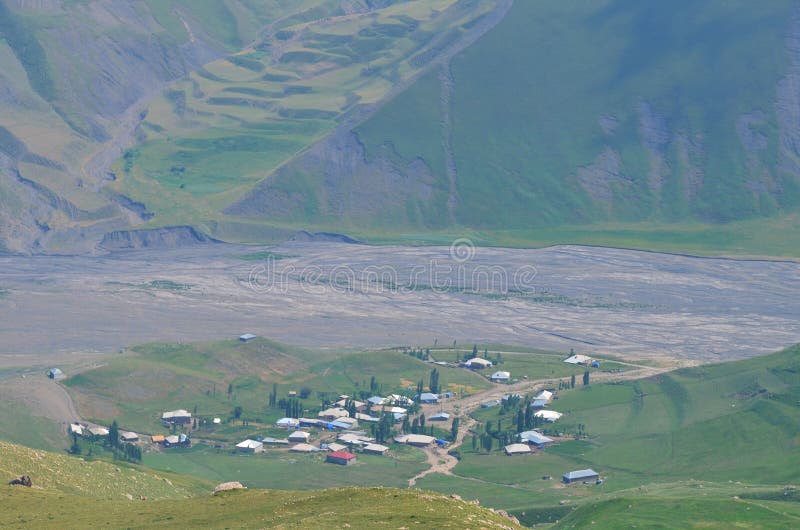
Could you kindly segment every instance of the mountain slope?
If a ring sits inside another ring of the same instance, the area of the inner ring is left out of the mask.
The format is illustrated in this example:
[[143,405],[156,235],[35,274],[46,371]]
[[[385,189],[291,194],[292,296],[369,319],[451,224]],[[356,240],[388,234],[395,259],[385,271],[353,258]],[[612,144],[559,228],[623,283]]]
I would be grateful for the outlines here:
[[509,15],[485,36],[393,100],[362,125],[340,131],[273,175],[226,212],[261,219],[326,223],[346,229],[443,229],[460,226],[478,229],[521,229],[603,222],[668,222],[689,220],[716,223],[794,211],[800,203],[798,84],[800,22],[791,2],[777,1],[755,11],[747,2],[675,3],[608,0],[601,2],[515,2]]

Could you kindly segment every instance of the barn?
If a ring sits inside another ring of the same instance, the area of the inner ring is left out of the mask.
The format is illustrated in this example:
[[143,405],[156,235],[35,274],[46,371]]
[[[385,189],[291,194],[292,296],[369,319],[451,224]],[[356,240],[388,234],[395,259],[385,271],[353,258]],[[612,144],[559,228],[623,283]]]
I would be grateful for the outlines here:
[[572,471],[567,473],[563,475],[563,481],[565,484],[569,484],[577,482],[590,481],[595,481],[600,478],[598,473],[591,469],[584,469],[582,470]]

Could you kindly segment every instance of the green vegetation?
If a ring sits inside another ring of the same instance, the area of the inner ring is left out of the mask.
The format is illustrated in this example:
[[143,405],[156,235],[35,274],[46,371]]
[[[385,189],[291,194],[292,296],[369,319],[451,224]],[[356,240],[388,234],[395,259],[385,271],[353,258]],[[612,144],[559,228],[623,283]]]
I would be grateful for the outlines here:
[[421,528],[467,528],[477,524],[482,528],[512,529],[521,528],[506,518],[483,508],[439,495],[383,488],[340,488],[316,492],[278,491],[234,491],[215,496],[172,501],[147,502],[122,500],[100,501],[48,491],[1,487],[0,496],[4,509],[0,515],[0,526],[17,528],[55,528],[96,526],[100,523],[113,527],[173,527],[178,524],[191,528],[290,528],[301,525],[312,528],[394,528],[417,526]]
[[[151,344],[134,347],[100,367],[68,378],[64,383],[76,400],[83,416],[107,424],[117,418],[121,427],[143,433],[163,433],[159,415],[165,411],[180,408],[196,412],[204,437],[227,441],[237,440],[254,432],[269,433],[273,421],[285,415],[288,391],[298,392],[299,407],[313,415],[324,403],[335,401],[342,392],[364,399],[376,393],[384,395],[394,392],[413,393],[419,380],[429,380],[431,365],[398,352],[329,353],[293,348],[260,338],[246,343],[236,340],[196,344]],[[443,390],[467,394],[488,388],[489,384],[485,379],[469,371],[456,368],[440,368],[440,385]],[[227,424],[218,428],[204,423],[215,417],[225,418]],[[278,394],[271,407],[269,402],[275,384]],[[241,407],[240,418],[234,418],[234,408]]]
[[[749,360],[678,370],[646,379],[582,386],[579,373],[576,389],[562,389],[549,407],[565,414],[557,423],[545,426],[546,433],[565,437],[557,444],[529,456],[506,457],[496,439],[490,452],[472,446],[470,434],[459,451],[461,460],[454,470],[455,477],[428,476],[419,482],[420,487],[458,493],[514,512],[526,523],[556,522],[568,528],[590,526],[591,522],[610,528],[639,521],[665,528],[685,528],[688,521],[723,529],[730,520],[740,521],[744,528],[790,527],[796,525],[798,510],[794,489],[783,486],[800,480],[795,462],[800,456],[796,427],[800,419],[800,345],[775,354]],[[504,430],[515,429],[515,410],[497,407],[477,410],[473,415],[479,422],[475,435],[484,434],[486,425],[496,434],[498,419]],[[579,484],[563,488],[559,481],[563,472],[589,467],[598,471],[605,482],[600,486]],[[670,506],[685,505],[686,511],[670,517]],[[475,488],[473,480],[483,481],[481,488]]]

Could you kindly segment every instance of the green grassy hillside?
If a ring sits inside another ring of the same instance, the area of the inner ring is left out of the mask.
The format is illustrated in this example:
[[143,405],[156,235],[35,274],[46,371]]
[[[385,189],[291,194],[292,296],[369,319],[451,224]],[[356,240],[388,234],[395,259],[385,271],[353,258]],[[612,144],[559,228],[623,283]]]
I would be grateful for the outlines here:
[[513,529],[522,528],[507,518],[475,505],[451,499],[440,495],[389,489],[344,488],[314,492],[272,491],[255,490],[230,492],[219,496],[173,501],[98,501],[81,497],[1,486],[0,495],[4,508],[0,514],[0,525],[9,528],[83,528],[101,525],[117,528],[150,528],[183,526],[191,528],[393,528],[482,528]]
[[[492,451],[474,450],[468,436],[453,477],[431,476],[420,481],[421,488],[450,490],[514,512],[530,523],[563,521],[565,528],[591,526],[591,520],[610,528],[639,520],[664,528],[684,528],[689,523],[721,529],[735,519],[747,528],[796,527],[799,512],[794,486],[800,479],[795,463],[800,457],[800,376],[800,346],[774,354],[749,360],[679,370],[651,378],[611,384],[592,384],[582,388],[579,377],[576,390],[562,390],[549,407],[565,414],[557,424],[544,426],[548,434],[564,434],[563,441],[533,456],[505,457],[496,441]],[[473,415],[480,421],[477,433],[482,434],[487,421],[494,433],[499,419],[504,431],[515,432],[515,409],[504,413],[499,408],[481,409]],[[605,484],[564,486],[558,482],[564,472],[589,467],[599,471]],[[671,513],[676,505],[686,506],[680,513]],[[481,488],[474,487],[475,479],[484,482]],[[579,430],[586,434],[575,440]]]
[[[796,211],[800,198],[795,150],[791,145],[798,128],[783,117],[796,94],[792,93],[794,25],[792,2],[779,0],[755,11],[748,2],[673,3],[606,0],[599,2],[515,2],[509,14],[485,36],[452,59],[446,68],[432,71],[353,130],[356,140],[346,144],[356,162],[344,164],[337,157],[344,141],[338,136],[276,174],[228,212],[267,220],[332,226],[368,237],[394,239],[409,233],[473,231],[490,243],[513,244],[580,242],[678,250],[759,253],[796,253],[777,242],[766,244],[760,237],[780,229],[796,232],[796,221],[787,230],[781,216]],[[381,196],[388,173],[402,175],[405,188]],[[762,217],[770,218],[759,225],[720,224]],[[353,197],[370,197],[370,206],[354,204]]]
[[[362,391],[369,391],[372,376],[383,394],[415,388],[419,380],[428,381],[431,365],[398,352],[331,353],[293,348],[262,339],[245,343],[236,340],[196,344],[152,344],[135,347],[101,367],[67,378],[64,383],[76,400],[82,416],[107,424],[117,418],[123,427],[143,433],[163,433],[159,415],[162,411],[184,408],[206,418],[216,416],[229,419],[235,406],[243,407],[242,416],[253,425],[269,424],[284,415],[284,409],[268,406],[268,397],[277,383],[278,398],[285,398],[288,392],[308,389],[309,395],[301,401],[302,407],[314,415],[321,405],[323,395],[335,401],[341,393],[357,396]],[[485,379],[467,370],[441,367],[440,383],[445,390],[468,393],[488,388],[490,384]],[[203,436],[213,439],[242,441],[236,437],[248,436],[254,428],[234,424]]]
[[34,450],[0,441],[0,478],[7,481],[25,474],[31,477],[34,488],[0,485],[0,525],[4,528],[79,528],[103,526],[115,528],[174,527],[177,523],[192,528],[293,528],[302,526],[316,528],[395,528],[416,524],[426,528],[463,528],[475,525],[485,528],[519,528],[511,520],[475,505],[434,494],[390,489],[342,488],[311,492],[251,490],[230,492],[211,497],[212,484],[125,464],[86,461],[76,457]]

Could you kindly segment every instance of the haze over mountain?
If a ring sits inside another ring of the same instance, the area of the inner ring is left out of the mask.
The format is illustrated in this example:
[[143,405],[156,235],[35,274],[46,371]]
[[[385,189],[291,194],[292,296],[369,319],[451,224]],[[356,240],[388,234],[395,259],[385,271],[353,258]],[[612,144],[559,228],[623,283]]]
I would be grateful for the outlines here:
[[[227,241],[270,242],[304,228],[353,233],[370,240],[459,231],[523,231],[517,242],[533,241],[528,230],[641,223],[668,228],[674,223],[725,223],[753,219],[796,219],[800,188],[800,12],[790,0],[777,0],[758,6],[745,1],[696,3],[617,0],[569,3],[454,0],[372,0],[88,1],[84,2],[1,0],[0,7],[0,247],[19,252],[84,252],[106,239],[128,241],[131,246],[182,244],[209,236]],[[143,237],[121,235],[120,231],[192,225]]]

